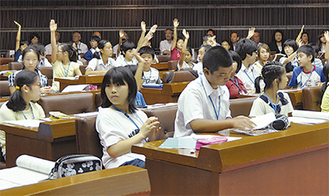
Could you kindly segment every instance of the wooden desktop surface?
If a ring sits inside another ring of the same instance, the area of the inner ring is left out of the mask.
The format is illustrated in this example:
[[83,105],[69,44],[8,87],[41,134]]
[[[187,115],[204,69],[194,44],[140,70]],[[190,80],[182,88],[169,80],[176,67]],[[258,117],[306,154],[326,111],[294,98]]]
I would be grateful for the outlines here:
[[102,83],[104,76],[105,75],[82,75],[77,79],[60,78],[56,78],[53,80],[60,82],[60,91],[62,91],[65,87],[69,85],[86,84],[91,84],[100,85]]
[[[189,154],[190,150],[176,149],[159,149],[158,147],[164,140],[146,143],[141,147],[133,146],[132,151],[136,153],[144,154],[147,158],[146,167],[148,169],[151,183],[151,194],[176,195],[182,194],[209,195],[226,194],[230,195],[241,194],[288,194],[329,194],[328,189],[328,177],[329,153],[328,149],[329,137],[329,122],[321,124],[313,125],[306,125],[294,124],[286,130],[280,132],[257,136],[247,136],[236,134],[229,135],[243,138],[240,140],[202,147],[197,156]],[[164,182],[166,182],[166,186],[162,187]]]
[[141,192],[148,192],[150,189],[150,185],[147,171],[148,170],[132,166],[124,166],[119,168],[111,169],[106,169],[77,175],[53,180],[44,181],[36,184],[14,188],[6,190],[0,191],[0,195],[70,195],[124,195]]
[[0,130],[6,131],[6,167],[11,167],[16,165],[15,163],[16,159],[19,155],[26,154],[50,160],[56,161],[60,157],[65,155],[77,153],[76,144],[75,119],[66,119],[68,120],[63,120],[47,122],[40,123],[39,128],[33,128],[17,126],[9,124],[0,124]]
[[164,83],[162,89],[156,88],[143,88],[141,89],[141,93],[142,93],[146,103],[149,105],[155,104],[158,103],[164,103],[177,102],[178,98],[180,94],[185,88],[188,84],[190,82],[180,82],[178,83]]

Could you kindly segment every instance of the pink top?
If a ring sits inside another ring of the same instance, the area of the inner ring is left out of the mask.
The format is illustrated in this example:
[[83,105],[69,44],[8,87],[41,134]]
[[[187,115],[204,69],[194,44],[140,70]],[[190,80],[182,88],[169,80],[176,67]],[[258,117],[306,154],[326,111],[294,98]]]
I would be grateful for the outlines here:
[[177,50],[177,47],[176,47],[172,50],[171,51],[171,56],[170,61],[176,61],[180,60],[181,54],[181,52]]

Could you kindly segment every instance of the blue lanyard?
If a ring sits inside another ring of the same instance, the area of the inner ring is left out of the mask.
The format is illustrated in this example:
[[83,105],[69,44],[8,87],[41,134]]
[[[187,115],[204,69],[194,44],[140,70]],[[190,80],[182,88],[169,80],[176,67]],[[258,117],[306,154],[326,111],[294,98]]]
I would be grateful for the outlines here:
[[62,64],[65,76],[66,78],[68,75],[68,74],[70,66],[70,60],[69,63],[67,70],[65,70],[65,68],[63,64],[63,61]]
[[[124,58],[124,60],[126,63],[126,65],[130,65],[129,64]],[[130,60],[130,62],[131,62],[131,61]]]
[[252,72],[254,80],[251,79],[251,78],[246,71],[245,69],[244,71],[245,73],[253,84],[254,84],[254,81],[255,79],[253,71]]
[[[310,78],[314,70],[313,65],[312,68],[311,73],[310,73],[308,78],[302,86],[302,73],[301,75],[301,81],[299,85],[302,89],[306,84],[307,82]],[[303,73],[304,68],[303,67],[302,71]]]
[[277,105],[278,107],[277,102],[277,96],[276,99],[276,105],[273,104],[271,100],[267,95],[264,91],[263,93],[267,98],[269,101],[272,108],[274,109],[276,115],[277,111]]
[[[136,129],[140,130],[139,126],[135,123],[133,119],[125,112],[121,110],[112,104],[112,105],[116,110],[122,112],[132,123],[133,121],[133,124],[138,128]],[[142,123],[143,123],[143,122],[139,116],[138,117],[137,112],[136,114],[137,116]]]
[[193,65],[191,66],[187,63],[192,69],[194,67],[194,63],[190,61],[190,63]]
[[[219,98],[218,113],[217,112],[213,101],[211,97],[209,96],[211,95],[208,96],[211,102],[216,116],[217,120],[219,119],[220,111],[220,95]],[[207,94],[203,83],[202,77],[200,77],[203,88],[206,94]]]
[[[145,77],[145,74],[143,75],[144,80],[146,84],[150,83],[151,79],[152,72],[151,72],[152,69],[150,68],[150,71],[149,72],[150,72],[150,76],[149,76],[149,79],[148,79]],[[145,72],[144,73],[145,73]]]
[[[35,119],[34,112],[33,114],[33,109],[30,103],[29,102],[30,109],[31,107],[32,117],[33,115],[32,119]],[[24,113],[23,112],[22,110],[21,112],[26,120],[28,120]]]

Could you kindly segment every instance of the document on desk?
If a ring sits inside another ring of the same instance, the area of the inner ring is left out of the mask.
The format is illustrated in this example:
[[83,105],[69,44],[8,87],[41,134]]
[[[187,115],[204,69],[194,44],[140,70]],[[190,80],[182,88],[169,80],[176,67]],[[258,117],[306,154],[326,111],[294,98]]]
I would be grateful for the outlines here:
[[329,120],[329,113],[326,113],[314,111],[295,110],[292,113],[292,117],[289,117],[289,121],[294,122],[292,123],[307,124],[316,124],[323,123]]
[[[214,137],[219,135],[198,135],[194,134],[194,135],[184,137],[176,138],[168,138],[157,148],[172,149],[177,149],[181,148],[190,149],[195,149],[196,147],[196,143],[198,139],[204,139]],[[225,137],[228,139],[227,142],[237,140],[242,139],[242,137]]]
[[84,89],[90,84],[82,84],[78,85],[69,85],[65,87],[62,91],[62,93],[67,92],[77,92],[84,91]]
[[39,127],[39,124],[44,121],[29,119],[31,120],[25,120],[9,121],[5,121],[5,123],[14,125],[19,126],[28,127],[32,128]]
[[50,161],[27,155],[20,155],[16,160],[16,167],[9,168],[0,170],[0,190],[21,186],[37,183],[41,181],[46,180],[48,179],[48,175],[55,164],[55,162]]

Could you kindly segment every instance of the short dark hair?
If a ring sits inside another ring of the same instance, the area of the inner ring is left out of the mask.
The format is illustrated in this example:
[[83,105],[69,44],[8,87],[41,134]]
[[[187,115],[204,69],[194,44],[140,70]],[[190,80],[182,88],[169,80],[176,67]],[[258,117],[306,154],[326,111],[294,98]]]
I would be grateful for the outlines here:
[[[38,62],[40,59],[40,55],[36,48],[33,46],[29,46],[25,48],[22,53],[22,60],[24,60],[25,55],[29,52],[33,52],[36,53],[36,54],[38,58]],[[22,69],[25,69],[24,61],[23,61],[23,65]]]
[[20,41],[20,46],[24,45],[26,45],[24,44],[29,45],[29,43],[30,42],[26,41],[22,40],[24,41]]
[[306,34],[307,36],[308,38],[309,36],[309,34],[305,31],[303,31],[302,35]]
[[[98,48],[100,49],[104,49],[104,48],[107,43],[111,43],[107,40],[100,40],[98,43]],[[92,57],[94,58],[101,59],[101,53],[99,51],[95,51]]]
[[283,34],[283,31],[279,29],[278,29],[276,30],[275,30],[272,36],[272,41],[275,42],[276,42],[275,37],[275,35],[278,31],[282,36],[281,42],[282,41],[284,40]]
[[242,64],[242,61],[240,57],[235,51],[231,50],[229,50],[229,52],[234,62],[235,60],[237,63],[237,68],[235,72],[236,73],[238,73],[241,68]]
[[37,81],[38,75],[36,72],[34,72],[26,70],[23,70],[19,72],[15,77],[14,85],[20,88],[18,89],[16,89],[10,97],[6,105],[7,105],[7,107],[15,112],[22,111],[26,109],[27,102],[26,104],[26,102],[22,96],[21,88],[25,85],[26,85],[30,88],[32,87],[32,83],[33,84]]
[[93,40],[97,42],[97,44],[100,40],[101,39],[97,36],[92,36],[90,40],[91,42]]
[[210,28],[211,29],[209,29],[206,31],[207,35],[210,30],[213,34],[214,35],[216,35],[214,30]]
[[44,56],[46,51],[44,45],[43,45],[39,43],[35,44],[31,47],[34,47],[37,51],[39,54],[40,55]]
[[287,39],[283,44],[283,49],[287,46],[291,46],[295,52],[298,48],[296,41],[291,39]]
[[220,46],[213,46],[215,47],[211,47],[205,54],[203,58],[203,68],[207,68],[212,74],[214,71],[218,71],[219,67],[229,67],[232,65],[233,61],[231,56],[227,50],[224,47]]
[[78,58],[78,54],[76,53],[78,53],[77,49],[73,47],[73,42],[69,42],[71,43],[63,43],[59,45],[63,48],[62,49],[63,54],[64,52],[68,52],[69,60],[72,61],[77,62]]
[[302,52],[306,54],[307,56],[307,57],[311,55],[312,55],[311,63],[312,61],[313,63],[315,56],[315,52],[313,48],[311,47],[313,46],[308,45],[304,45],[300,47],[299,48],[297,51],[297,53]]
[[141,48],[139,48],[141,49],[137,52],[141,54],[139,55],[146,54],[151,54],[154,60],[155,53],[154,49],[149,46],[145,46]]
[[164,31],[170,30],[172,32],[174,31],[170,28],[166,28],[166,30]]
[[285,68],[281,63],[274,61],[270,61],[264,65],[261,72],[262,74],[262,76],[260,76],[255,79],[255,83],[256,93],[260,93],[260,81],[261,79],[264,80],[265,86],[264,90],[265,89],[267,89],[273,86],[273,81],[278,78],[279,78],[279,82],[281,82],[281,78],[282,76],[285,72]]
[[[125,41],[121,46],[120,50],[124,52],[125,54],[127,50],[130,50],[136,48],[135,44],[133,42],[129,41]],[[125,56],[124,53],[123,56]]]
[[237,42],[235,51],[239,54],[242,60],[245,60],[246,58],[246,54],[252,55],[252,53],[257,51],[258,48],[256,43],[253,41],[249,39],[244,38],[242,39],[241,39]]
[[31,40],[35,37],[37,37],[40,42],[40,37],[38,33],[34,32],[32,32],[31,34],[30,32],[30,37],[29,41],[31,44]]
[[108,84],[111,84],[124,85],[124,82],[126,82],[128,86],[128,94],[127,101],[129,106],[128,108],[129,112],[133,113],[136,111],[135,100],[137,92],[137,84],[133,74],[127,67],[115,67],[111,69],[105,74],[101,87],[101,94],[102,102],[101,107],[103,108],[107,108],[111,106],[112,104],[108,98],[106,94],[105,89]]

